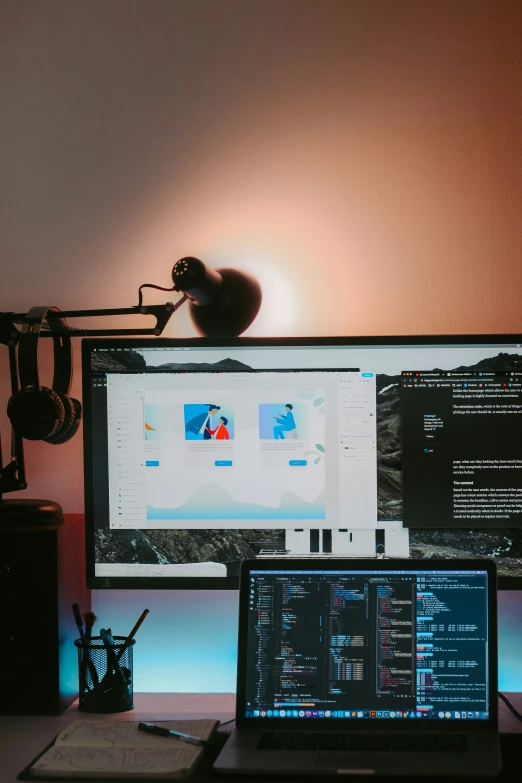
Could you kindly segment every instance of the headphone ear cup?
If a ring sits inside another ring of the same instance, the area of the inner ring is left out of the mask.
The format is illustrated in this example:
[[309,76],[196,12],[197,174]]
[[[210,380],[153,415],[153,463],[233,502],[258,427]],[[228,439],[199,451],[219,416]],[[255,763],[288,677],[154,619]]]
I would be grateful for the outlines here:
[[79,428],[81,419],[82,411],[82,407],[80,402],[74,398],[67,398],[71,405],[71,409],[72,413],[70,429],[65,437],[65,435],[60,439],[60,443],[63,443],[69,440],[75,435]]
[[53,435],[45,440],[54,445],[59,445],[64,443],[71,439],[75,434],[79,427],[81,416],[81,405],[79,401],[73,398],[70,398],[64,394],[58,393],[63,403],[65,413],[64,420],[62,424]]
[[15,432],[27,440],[46,440],[52,437],[63,423],[65,415],[64,404],[59,394],[48,387],[41,387],[40,390],[33,388],[24,388],[11,397],[8,403],[7,412]]

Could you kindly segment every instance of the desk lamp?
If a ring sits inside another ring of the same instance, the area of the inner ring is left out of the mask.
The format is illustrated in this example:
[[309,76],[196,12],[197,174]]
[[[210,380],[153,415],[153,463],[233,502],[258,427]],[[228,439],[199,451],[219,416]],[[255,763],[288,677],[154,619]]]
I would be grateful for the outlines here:
[[[247,272],[229,268],[212,269],[199,259],[192,257],[183,257],[172,268],[173,288],[164,288],[150,283],[139,286],[137,305],[129,308],[60,311],[57,307],[34,307],[26,313],[0,313],[0,342],[8,347],[12,395],[7,406],[12,428],[10,461],[4,466],[0,441],[0,522],[12,525],[43,525],[62,522],[62,510],[56,502],[38,500],[2,500],[2,494],[27,488],[24,460],[23,440],[41,440],[58,445],[72,438],[78,429],[81,416],[81,403],[69,396],[72,374],[71,337],[102,336],[161,335],[172,315],[187,301],[194,329],[202,336],[223,337],[240,336],[257,316],[262,300],[261,288],[256,278]],[[88,329],[68,327],[65,318],[109,316],[150,314],[157,319],[153,328]],[[38,377],[37,353],[39,337],[49,337],[53,340],[54,368],[52,388],[41,386]],[[180,292],[183,296],[175,303],[169,302],[158,305],[143,305],[143,288]]]

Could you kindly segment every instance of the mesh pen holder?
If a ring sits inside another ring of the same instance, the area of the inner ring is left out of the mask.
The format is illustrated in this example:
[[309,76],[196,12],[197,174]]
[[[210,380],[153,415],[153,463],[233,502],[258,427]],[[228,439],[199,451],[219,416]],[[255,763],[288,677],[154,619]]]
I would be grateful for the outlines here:
[[79,709],[86,712],[97,713],[117,713],[133,709],[133,653],[134,639],[127,646],[126,638],[116,636],[113,645],[105,646],[101,637],[93,637],[88,641],[77,638],[74,643],[78,650],[79,692]]

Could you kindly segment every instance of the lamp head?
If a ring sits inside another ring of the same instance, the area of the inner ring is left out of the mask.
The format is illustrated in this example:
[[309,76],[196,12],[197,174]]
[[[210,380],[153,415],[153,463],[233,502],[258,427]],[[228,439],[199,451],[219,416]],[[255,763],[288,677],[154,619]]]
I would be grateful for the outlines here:
[[245,271],[227,268],[212,269],[199,259],[192,257],[184,257],[175,264],[172,271],[172,278],[175,290],[182,292],[188,297],[190,316],[196,330],[201,336],[224,337],[239,336],[248,328],[258,314],[262,299],[262,293],[260,285],[256,278]]

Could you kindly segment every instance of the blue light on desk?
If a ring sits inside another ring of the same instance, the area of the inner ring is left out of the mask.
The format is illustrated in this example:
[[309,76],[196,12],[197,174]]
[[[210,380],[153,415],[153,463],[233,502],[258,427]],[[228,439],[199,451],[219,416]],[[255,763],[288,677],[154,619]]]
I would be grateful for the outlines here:
[[113,633],[127,635],[144,608],[150,608],[150,613],[137,634],[134,650],[134,692],[235,692],[236,682],[238,603],[238,593],[234,591],[184,591],[168,590],[146,591],[101,590],[92,592],[92,607],[102,626],[111,628]]

